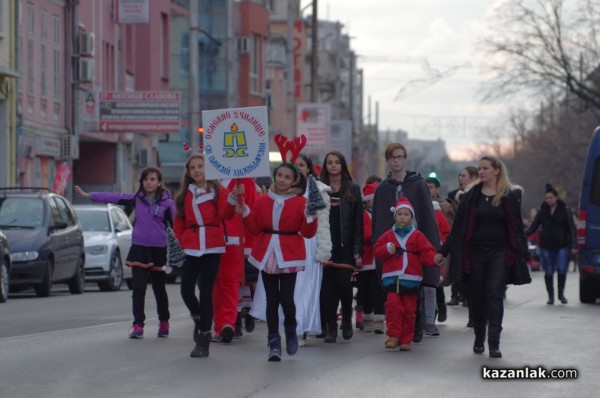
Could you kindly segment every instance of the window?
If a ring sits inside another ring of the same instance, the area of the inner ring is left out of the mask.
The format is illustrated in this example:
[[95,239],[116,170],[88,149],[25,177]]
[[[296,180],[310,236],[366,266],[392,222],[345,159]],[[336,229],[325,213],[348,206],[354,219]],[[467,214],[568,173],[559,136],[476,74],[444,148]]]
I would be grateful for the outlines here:
[[251,39],[250,58],[250,69],[249,73],[250,81],[250,92],[258,93],[262,92],[260,85],[260,70],[262,51],[262,45],[261,36],[254,34]]
[[34,26],[35,22],[34,5],[29,3],[27,6],[27,73],[27,78],[28,88],[27,93],[30,95],[34,95],[34,34],[35,30]]
[[40,95],[42,99],[47,99],[47,33],[47,14],[46,10],[41,10],[40,17],[41,32],[40,41]]
[[168,37],[168,31],[169,33],[168,24],[168,15],[161,12],[160,42],[159,54],[160,70],[160,75],[162,79],[168,79],[169,64]]
[[60,17],[56,15],[53,15],[53,98],[55,102],[61,102],[61,57],[61,41],[60,43],[61,35],[61,30]]
[[60,216],[60,220],[65,221],[69,227],[75,224],[75,221],[71,213],[63,199],[58,197],[53,197],[54,201],[56,201],[58,211]]
[[600,157],[596,157],[593,165],[592,176],[590,187],[590,203],[600,207]]

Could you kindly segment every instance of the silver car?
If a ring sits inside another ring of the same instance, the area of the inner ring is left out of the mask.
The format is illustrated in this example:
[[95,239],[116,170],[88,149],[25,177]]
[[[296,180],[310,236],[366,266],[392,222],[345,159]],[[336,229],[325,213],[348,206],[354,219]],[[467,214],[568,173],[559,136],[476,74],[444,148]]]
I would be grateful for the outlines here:
[[85,282],[97,282],[101,291],[119,291],[125,279],[128,288],[132,289],[132,277],[131,268],[123,265],[131,246],[132,225],[125,213],[119,206],[100,204],[92,204],[88,205],[75,205],[74,207],[83,230],[85,254]]

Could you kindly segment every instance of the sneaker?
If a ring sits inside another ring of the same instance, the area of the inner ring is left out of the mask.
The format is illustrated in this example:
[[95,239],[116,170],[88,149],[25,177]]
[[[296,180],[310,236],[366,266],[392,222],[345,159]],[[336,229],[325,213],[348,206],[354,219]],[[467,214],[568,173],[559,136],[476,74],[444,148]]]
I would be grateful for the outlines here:
[[163,338],[168,337],[169,333],[169,322],[167,321],[163,321],[159,322],[159,328],[158,330],[157,337]]
[[405,344],[400,344],[400,351],[411,351],[411,344],[409,343]]
[[142,339],[143,337],[143,333],[144,327],[141,325],[134,324],[130,330],[129,337],[129,338],[134,339]]
[[434,325],[425,325],[424,330],[424,334],[431,337],[436,337],[440,335],[440,334],[436,326]]

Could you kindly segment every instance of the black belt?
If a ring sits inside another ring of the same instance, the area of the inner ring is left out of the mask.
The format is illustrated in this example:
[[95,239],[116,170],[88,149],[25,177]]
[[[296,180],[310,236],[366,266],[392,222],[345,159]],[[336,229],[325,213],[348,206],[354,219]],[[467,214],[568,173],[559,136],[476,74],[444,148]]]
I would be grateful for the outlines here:
[[296,235],[299,233],[296,231],[277,231],[269,229],[264,229],[263,232],[272,234],[285,235]]

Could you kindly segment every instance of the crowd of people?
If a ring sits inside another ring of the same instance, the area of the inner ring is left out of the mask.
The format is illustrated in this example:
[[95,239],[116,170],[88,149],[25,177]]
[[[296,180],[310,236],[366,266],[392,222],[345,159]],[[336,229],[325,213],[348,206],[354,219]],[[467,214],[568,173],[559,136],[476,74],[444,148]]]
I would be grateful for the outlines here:
[[[409,151],[400,143],[390,143],[384,152],[389,172],[384,178],[370,176],[361,188],[352,178],[344,155],[334,150],[326,154],[320,172],[306,153],[277,165],[270,178],[211,181],[205,179],[205,160],[203,154],[192,154],[187,160],[180,190],[173,199],[163,186],[161,169],[149,167],[141,175],[137,193],[86,192],[76,185],[76,194],[92,201],[128,205],[136,209],[131,249],[125,264],[133,268],[132,323],[129,338],[143,339],[145,323],[144,303],[147,285],[150,280],[157,305],[159,324],[157,337],[169,336],[169,304],[165,284],[168,263],[167,232],[171,227],[186,257],[181,268],[180,293],[193,321],[193,357],[208,357],[211,343],[229,344],[245,330],[252,332],[255,318],[267,321],[268,362],[282,360],[282,329],[285,340],[285,352],[293,356],[309,337],[336,344],[339,329],[344,340],[351,340],[355,330],[386,336],[385,348],[408,351],[425,336],[440,336],[436,323],[447,320],[447,306],[462,303],[470,309],[468,325],[473,327],[475,337],[472,349],[475,354],[484,353],[487,339],[489,357],[501,357],[500,344],[504,310],[504,295],[507,284],[528,284],[531,280],[527,263],[529,256],[526,237],[541,229],[541,246],[549,304],[554,304],[553,272],[558,271],[558,299],[566,305],[564,291],[568,254],[577,249],[571,215],[553,187],[548,185],[544,204],[526,230],[521,215],[521,188],[510,183],[504,163],[495,156],[483,156],[477,167],[469,166],[460,171],[457,189],[440,198],[440,182],[436,177],[423,178],[419,173],[405,169]],[[446,304],[443,286],[451,286],[452,295]]]

